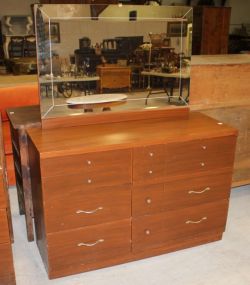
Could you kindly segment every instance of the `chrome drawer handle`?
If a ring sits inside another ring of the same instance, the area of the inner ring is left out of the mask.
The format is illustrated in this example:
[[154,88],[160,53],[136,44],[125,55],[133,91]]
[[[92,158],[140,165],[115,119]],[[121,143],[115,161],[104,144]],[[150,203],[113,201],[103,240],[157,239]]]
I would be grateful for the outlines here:
[[209,187],[204,188],[203,190],[199,191],[194,191],[192,190],[188,191],[188,194],[201,194],[207,191],[210,191],[212,189]]
[[81,213],[86,214],[92,214],[98,211],[99,210],[103,210],[103,207],[99,207],[93,210],[87,211],[82,210],[78,210],[77,209],[76,214],[83,214]]
[[207,220],[207,217],[204,217],[200,219],[201,220],[195,221],[189,220],[184,223],[188,224],[197,224],[203,222],[201,221]]
[[100,239],[95,242],[91,243],[78,243],[77,246],[79,247],[84,246],[88,247],[92,247],[100,243],[104,242],[104,239]]

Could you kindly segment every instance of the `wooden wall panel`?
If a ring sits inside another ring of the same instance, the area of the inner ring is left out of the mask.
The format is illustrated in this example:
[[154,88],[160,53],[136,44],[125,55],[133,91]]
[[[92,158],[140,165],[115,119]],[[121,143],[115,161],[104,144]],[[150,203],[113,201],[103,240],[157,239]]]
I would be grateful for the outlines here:
[[192,56],[191,78],[190,91],[190,109],[200,111],[214,118],[232,126],[238,129],[239,133],[236,150],[233,179],[233,186],[238,186],[250,183],[250,55],[217,55],[211,56]]

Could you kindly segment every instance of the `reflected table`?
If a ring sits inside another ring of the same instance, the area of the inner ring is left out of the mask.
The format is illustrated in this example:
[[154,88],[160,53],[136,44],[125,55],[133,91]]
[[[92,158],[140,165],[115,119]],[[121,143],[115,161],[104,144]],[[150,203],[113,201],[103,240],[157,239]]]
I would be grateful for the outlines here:
[[[43,77],[39,77],[39,82],[41,85],[45,85],[46,91],[46,95],[48,98],[48,87],[51,85],[55,85],[57,94],[58,94],[58,92],[62,93],[64,97],[68,98],[71,97],[72,93],[72,84],[77,83],[83,83],[84,87],[84,92],[86,96],[87,92],[87,89],[90,90],[89,86],[90,82],[99,81],[101,77],[97,76],[87,76],[75,77],[67,76],[63,77],[59,77],[41,76]],[[86,88],[85,84],[87,84],[87,88]]]
[[82,109],[86,112],[92,112],[94,107],[95,108],[102,108],[103,111],[110,111],[111,107],[126,103],[127,99],[127,95],[123,94],[95,94],[97,95],[85,96],[81,96],[68,99],[66,102],[67,103],[69,108],[73,108]]
[[[190,74],[187,72],[182,72],[168,73],[160,72],[152,70],[153,71],[142,71],[141,74],[143,76],[147,76],[150,78],[151,76],[160,77],[166,79],[171,79],[169,80],[174,81],[177,79],[181,79],[180,82],[179,86],[180,88],[179,99],[183,98],[182,97],[183,89],[183,81],[185,81],[187,85],[188,93],[188,94],[185,100],[187,101],[189,97],[189,90],[190,78]],[[164,91],[153,91],[153,90],[149,85],[149,92],[147,96],[145,101],[145,105],[147,105],[148,99],[152,94],[157,94],[164,93],[168,96],[169,102],[173,95],[173,84],[171,84],[170,91],[170,93],[168,92],[167,87],[165,84]]]

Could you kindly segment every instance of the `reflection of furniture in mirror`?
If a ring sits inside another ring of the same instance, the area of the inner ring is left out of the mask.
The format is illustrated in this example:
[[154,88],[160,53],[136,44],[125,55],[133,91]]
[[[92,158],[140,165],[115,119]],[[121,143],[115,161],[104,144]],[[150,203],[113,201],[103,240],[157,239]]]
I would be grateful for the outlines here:
[[11,108],[7,110],[8,117],[10,121],[11,137],[13,153],[15,171],[17,192],[18,196],[18,200],[19,208],[20,213],[25,215],[26,226],[27,234],[28,241],[34,241],[33,224],[33,208],[31,190],[30,172],[29,165],[28,148],[27,135],[26,128],[37,128],[41,127],[41,122],[40,109],[38,105],[33,105],[35,106],[30,106]]
[[10,210],[10,206],[8,194],[8,185],[7,181],[5,160],[3,140],[2,132],[1,113],[0,116],[0,284],[15,285],[15,274],[14,270],[12,252],[11,243],[13,240],[13,234],[11,216]]
[[87,96],[81,96],[69,99],[65,102],[67,103],[69,108],[73,108],[81,109],[85,112],[92,112],[94,108],[95,109],[98,108],[102,108],[103,111],[110,111],[113,106],[121,105],[126,103],[127,96],[124,94],[95,94],[97,95]]
[[193,30],[192,53],[193,55],[202,54],[226,54],[228,50],[228,40],[230,19],[231,9],[230,7],[210,7],[198,6],[193,8]]
[[24,38],[21,36],[12,36],[10,40],[10,42],[8,48],[9,52],[9,56],[10,58],[17,57],[23,57],[24,55]]
[[[68,76],[56,78],[46,77],[43,76],[39,78],[40,85],[44,87],[45,87],[45,91],[46,97],[50,97],[50,92],[54,95],[54,91],[57,97],[58,96],[58,92],[64,94],[62,95],[66,98],[71,97],[73,88],[73,84],[81,84],[81,87],[85,94],[85,96],[90,89],[89,84],[92,82],[96,82],[100,80],[100,76],[83,76],[75,77],[71,76],[71,77]],[[71,92],[67,94],[67,90],[61,91],[63,90],[60,90],[62,84],[70,84],[70,88]],[[49,88],[52,84],[53,81],[54,90],[49,90]]]
[[34,35],[29,35],[24,37],[24,56],[27,57],[36,57],[36,39]]
[[[177,95],[179,100],[182,100],[182,102],[187,102],[189,97],[189,92],[190,74],[188,73],[174,72],[176,73],[169,73],[153,71],[143,71],[140,73],[144,76],[153,77],[159,77],[163,79],[163,86],[164,90],[162,91],[153,91],[153,88],[150,88],[147,96],[145,102],[146,106],[148,104],[148,100],[151,95],[165,93],[168,97],[169,103],[171,98],[173,98],[174,94],[174,87],[177,79],[178,81],[178,91],[179,91]],[[183,92],[184,84],[186,84],[187,94],[186,98],[183,97]]]
[[[42,116],[44,120],[59,117],[64,120],[69,115],[72,120],[74,115],[79,114],[78,119],[85,117],[80,111],[68,108],[64,97],[78,97],[83,95],[79,87],[75,89],[76,85],[68,81],[64,86],[64,80],[70,77],[78,79],[97,76],[101,79],[97,82],[98,88],[98,93],[117,92],[127,92],[128,99],[127,104],[112,108],[112,112],[120,112],[138,109],[143,111],[146,107],[144,103],[148,93],[144,81],[145,77],[140,72],[149,67],[159,68],[159,72],[167,73],[180,71],[180,58],[187,49],[187,41],[178,37],[171,39],[166,36],[168,21],[192,22],[191,7],[182,8],[181,11],[186,15],[182,18],[167,18],[171,15],[179,15],[176,10],[181,9],[175,7],[141,6],[133,7],[133,19],[131,20],[128,6],[124,5],[119,6],[103,5],[101,13],[92,18],[93,6],[85,5],[76,7],[69,16],[66,10],[62,9],[59,22],[61,34],[61,42],[56,44],[50,41],[49,35],[43,32],[48,19],[44,17],[45,13],[51,21],[55,17],[53,9],[49,6],[43,5],[36,11],[38,40],[38,58],[42,92]],[[53,55],[56,54],[60,60],[67,58],[74,53],[74,58],[71,63],[60,65],[62,73],[54,74],[55,64]],[[163,94],[154,100],[150,100],[151,104],[150,108],[168,108],[170,104]],[[162,89],[163,85],[163,77],[154,77],[152,87]],[[152,41],[152,66],[148,59],[148,50],[141,47]],[[180,106],[178,98],[171,99],[171,105]],[[59,92],[62,88],[62,95],[55,91],[55,96],[50,96],[57,87]],[[53,72],[54,78],[41,78],[50,76],[50,68]],[[50,66],[49,70],[44,72],[44,66]],[[94,90],[94,85],[92,81],[90,90]],[[48,87],[46,97],[44,85]],[[134,92],[129,92],[132,86]],[[160,34],[160,41],[156,40]],[[87,95],[92,95],[95,91]],[[158,15],[162,15],[160,19]],[[79,44],[79,48],[75,47]]]
[[115,65],[109,64],[104,65],[106,66],[98,66],[97,69],[97,73],[100,78],[100,81],[98,81],[98,88],[100,93],[102,93],[104,88],[105,89],[115,89],[128,88],[129,92],[130,91],[131,85],[131,71],[130,67]]

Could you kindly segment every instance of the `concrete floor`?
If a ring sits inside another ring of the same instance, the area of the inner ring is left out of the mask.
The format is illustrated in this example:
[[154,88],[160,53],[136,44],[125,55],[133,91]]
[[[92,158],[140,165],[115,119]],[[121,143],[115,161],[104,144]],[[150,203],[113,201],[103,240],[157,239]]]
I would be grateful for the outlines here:
[[15,242],[13,248],[17,285],[97,285],[163,285],[250,285],[250,279],[250,185],[242,187],[236,188],[232,191],[227,226],[222,240],[220,241],[176,252],[108,268],[80,274],[58,279],[48,280],[47,276],[38,251],[35,242],[28,243],[26,237],[24,217],[18,214],[17,201],[15,188],[10,188],[10,193],[13,221]]

